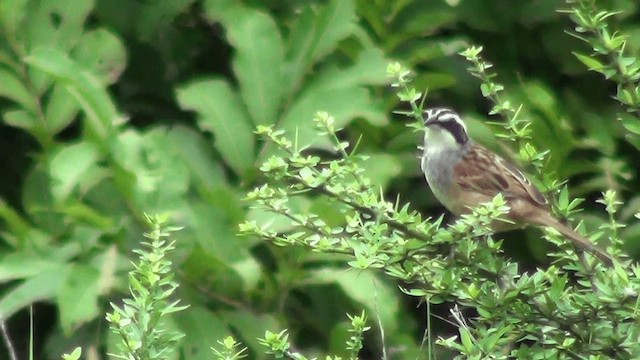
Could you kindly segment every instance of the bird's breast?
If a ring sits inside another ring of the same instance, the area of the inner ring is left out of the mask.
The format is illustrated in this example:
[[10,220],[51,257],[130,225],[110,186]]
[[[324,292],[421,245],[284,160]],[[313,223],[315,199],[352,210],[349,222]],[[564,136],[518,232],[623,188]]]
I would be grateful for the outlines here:
[[460,155],[453,151],[435,151],[425,148],[421,161],[421,167],[427,181],[434,195],[441,204],[455,215],[464,212],[464,206],[461,206],[456,200],[458,197],[460,190],[454,179],[454,167],[460,159]]

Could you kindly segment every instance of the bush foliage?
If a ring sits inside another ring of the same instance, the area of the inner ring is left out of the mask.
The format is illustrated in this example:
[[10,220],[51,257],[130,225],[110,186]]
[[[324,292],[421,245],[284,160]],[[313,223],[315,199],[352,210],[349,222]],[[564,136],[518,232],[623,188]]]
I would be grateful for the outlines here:
[[[553,0],[424,0],[320,0],[298,1],[178,0],[170,1],[62,0],[0,0],[0,175],[0,272],[1,276],[0,315],[21,358],[33,347],[36,358],[57,358],[79,346],[85,354],[121,354],[122,334],[110,330],[103,314],[124,303],[130,306],[143,294],[128,275],[150,214],[165,213],[184,230],[174,234],[175,249],[157,261],[165,272],[170,262],[175,272],[152,296],[170,310],[178,298],[190,308],[166,315],[167,334],[183,334],[173,354],[189,359],[290,357],[395,358],[627,358],[638,357],[638,267],[627,257],[640,253],[640,200],[636,161],[640,145],[640,40],[637,1]],[[407,127],[414,120],[394,113],[414,114],[423,95],[426,106],[449,105],[464,115],[473,138],[520,163],[553,203],[554,211],[620,259],[611,269],[575,251],[555,233],[533,229],[493,235],[485,225],[506,210],[500,196],[461,220],[441,216],[443,209],[431,196],[416,159],[420,134]],[[29,310],[33,308],[35,340],[29,340]]]

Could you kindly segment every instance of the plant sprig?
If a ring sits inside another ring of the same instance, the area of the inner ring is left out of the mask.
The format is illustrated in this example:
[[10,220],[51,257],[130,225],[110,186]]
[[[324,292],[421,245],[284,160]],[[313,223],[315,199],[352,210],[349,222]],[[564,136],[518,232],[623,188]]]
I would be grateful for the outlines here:
[[495,122],[492,123],[500,126],[507,130],[506,134],[496,134],[496,136],[516,143],[518,159],[526,165],[532,165],[536,171],[536,175],[540,180],[544,178],[544,173],[542,170],[545,158],[550,151],[540,151],[534,147],[530,141],[532,131],[530,127],[530,121],[521,116],[522,105],[515,107],[509,101],[504,99],[501,94],[505,89],[503,85],[495,81],[497,74],[489,70],[494,66],[481,57],[482,47],[471,46],[459,54],[472,64],[467,70],[471,75],[481,80],[480,88],[483,96],[488,99],[494,104],[488,115],[499,115],[504,121],[499,123]]
[[179,306],[179,300],[170,301],[171,296],[179,285],[173,280],[173,272],[171,268],[171,261],[167,259],[167,254],[175,248],[175,241],[168,241],[170,234],[181,229],[176,227],[166,227],[167,216],[154,216],[144,215],[151,227],[151,231],[143,235],[150,241],[141,243],[147,249],[138,249],[133,251],[139,255],[138,262],[134,264],[134,269],[129,274],[129,278],[131,298],[124,299],[122,307],[111,302],[113,311],[106,314],[106,319],[110,324],[110,329],[119,337],[120,341],[117,346],[121,354],[109,354],[115,358],[127,360],[169,359],[176,348],[178,342],[185,334],[167,331],[163,323],[163,318],[172,313],[184,310],[189,306]]

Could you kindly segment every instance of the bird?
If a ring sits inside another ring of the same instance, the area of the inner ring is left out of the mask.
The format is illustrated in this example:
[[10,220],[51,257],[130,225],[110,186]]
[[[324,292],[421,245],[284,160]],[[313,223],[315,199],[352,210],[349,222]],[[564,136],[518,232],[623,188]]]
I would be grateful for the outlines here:
[[469,213],[480,204],[488,202],[501,193],[510,209],[505,217],[509,222],[495,221],[490,226],[496,233],[530,225],[553,228],[579,248],[592,254],[609,267],[612,263],[612,257],[554,216],[551,212],[548,201],[541,193],[517,167],[502,157],[475,142],[469,137],[465,123],[458,113],[449,108],[441,107],[423,110],[422,117],[424,128],[424,141],[422,146],[421,167],[427,182],[437,200],[448,210],[457,216]]

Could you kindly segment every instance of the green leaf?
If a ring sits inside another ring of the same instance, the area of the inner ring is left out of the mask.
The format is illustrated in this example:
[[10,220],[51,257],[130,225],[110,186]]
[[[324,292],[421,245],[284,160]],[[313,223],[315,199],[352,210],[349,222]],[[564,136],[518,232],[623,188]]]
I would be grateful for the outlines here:
[[213,157],[213,148],[200,133],[189,127],[183,126],[176,126],[169,130],[167,134],[167,139],[175,156],[186,165],[197,188],[202,191],[207,192],[212,192],[215,188],[227,186],[227,181],[225,172],[221,165]]
[[362,166],[365,171],[363,175],[371,181],[371,184],[377,188],[382,186],[382,189],[386,189],[388,183],[399,175],[402,169],[400,164],[396,156],[388,154],[380,153],[373,154],[367,153],[368,159],[362,162]]
[[76,347],[71,354],[63,354],[63,360],[79,360],[82,354],[82,350],[81,347]]
[[231,334],[225,321],[215,313],[203,307],[192,306],[186,311],[184,311],[174,316],[175,322],[181,333],[185,334],[185,337],[181,340],[180,351],[185,354],[189,354],[188,358],[195,360],[208,360],[212,359],[211,353],[209,348],[219,340]]
[[388,83],[388,78],[385,71],[388,61],[381,50],[376,48],[367,48],[362,51],[354,62],[349,66],[344,68],[340,68],[333,66],[328,66],[316,75],[309,86],[317,88],[329,88],[342,86],[346,87],[364,85],[384,85]]
[[3,113],[3,119],[5,123],[9,125],[14,127],[23,129],[29,132],[38,139],[42,139],[43,132],[41,128],[41,123],[30,112],[23,110],[11,110]]
[[172,25],[174,19],[186,10],[195,0],[173,0],[171,1],[163,1],[139,2],[140,5],[137,12],[136,20],[134,24],[136,31],[141,41],[151,41],[156,34],[161,30]]
[[253,166],[255,143],[254,145],[253,127],[239,98],[227,82],[217,79],[208,79],[195,81],[182,86],[177,89],[177,96],[180,106],[184,109],[196,111],[198,116],[198,124],[201,129],[212,132],[215,137],[216,147],[227,163],[237,174],[242,175]]
[[39,164],[33,167],[26,177],[23,190],[23,203],[24,209],[29,216],[31,221],[40,228],[52,234],[60,234],[65,230],[64,217],[55,211],[56,206],[52,192],[53,185],[49,173],[49,169],[45,169],[44,164]]
[[192,223],[192,228],[195,230],[196,240],[205,251],[227,264],[241,260],[247,255],[243,250],[243,240],[235,235],[235,226],[228,223],[227,214],[216,207],[199,202],[193,202],[190,207],[192,212],[189,217]]
[[313,64],[335,49],[340,41],[353,33],[356,28],[355,23],[356,19],[354,5],[351,0],[332,0],[325,6],[319,10],[307,5],[297,17],[290,34],[288,41],[286,57],[287,61],[286,72],[289,94],[296,89]]
[[639,134],[640,136],[640,119],[637,117],[627,114],[623,113],[619,115],[619,119],[626,130],[634,134]]
[[15,102],[32,113],[36,113],[38,108],[35,96],[31,94],[22,81],[17,75],[5,68],[0,67],[0,97],[4,97]]
[[305,280],[305,285],[314,284],[328,284],[335,283],[352,299],[366,306],[367,313],[379,316],[380,320],[385,326],[385,331],[395,331],[398,325],[396,319],[400,310],[400,306],[395,287],[379,279],[374,272],[368,271],[350,271],[328,268],[308,272],[309,278]]
[[104,141],[114,133],[114,124],[120,117],[109,95],[105,89],[105,85],[99,82],[92,73],[85,69],[62,52],[58,50],[45,48],[37,48],[24,60],[29,64],[38,68],[55,77],[79,102],[86,115],[88,128],[92,135],[96,136],[98,140]]
[[[158,126],[144,133],[139,144],[140,148],[140,163],[130,169],[138,172],[138,179],[144,178],[145,182],[138,184],[138,193],[144,201],[143,206],[146,212],[152,212],[162,213],[181,209],[184,205],[184,199],[189,189],[190,177],[185,163],[177,160],[171,147],[167,146],[167,138],[166,129]],[[140,173],[140,169],[148,169]]]
[[26,14],[28,13],[27,6],[29,0],[0,0],[0,29],[7,35],[11,37],[15,37],[21,29],[21,26]]
[[34,49],[41,46],[46,47],[55,48],[61,51],[65,51],[71,49],[77,42],[82,34],[85,21],[94,6],[94,0],[80,0],[74,1],[74,6],[69,6],[65,3],[58,0],[40,0],[36,6],[36,10],[30,9],[32,11],[27,18],[29,22],[25,27],[29,40],[28,44],[30,49]]
[[63,331],[68,335],[71,333],[73,327],[96,318],[100,313],[100,309],[98,306],[98,281],[100,274],[96,269],[90,266],[80,264],[72,267],[64,280],[58,290],[57,297],[57,303],[59,307],[60,320]]
[[[327,67],[320,72],[314,77],[291,105],[285,114],[279,128],[285,131],[291,139],[296,139],[300,147],[310,145],[330,149],[327,139],[318,136],[312,125],[313,116],[318,111],[328,111],[336,120],[335,126],[339,129],[345,126],[356,117],[361,117],[375,125],[383,125],[387,123],[387,118],[382,108],[382,104],[375,104],[371,98],[369,90],[364,87],[370,84],[380,84],[387,80],[381,77],[385,72],[386,65],[381,52],[375,49],[367,49],[362,52],[356,62],[351,66],[345,68]],[[260,154],[265,158],[272,154],[269,150]]]
[[472,352],[475,346],[474,347],[474,342],[471,338],[471,336],[469,332],[466,328],[460,327],[459,330],[461,342],[466,351],[470,353]]
[[254,312],[240,311],[220,311],[220,317],[232,328],[239,334],[241,342],[247,346],[260,359],[271,359],[263,355],[258,355],[264,353],[264,348],[257,339],[264,337],[265,329],[280,329],[281,325],[275,317],[269,314],[258,314]]
[[43,273],[53,271],[63,265],[60,262],[48,259],[37,257],[31,254],[21,253],[13,253],[6,256],[4,256],[0,262],[0,283],[4,283],[8,281],[27,278]]
[[[294,228],[291,219],[281,214],[276,214],[259,207],[252,207],[247,213],[246,220],[251,221],[255,221],[259,224],[268,224],[271,231],[275,231],[279,233],[286,233]],[[298,197],[291,197],[288,201],[288,205],[292,212],[302,214],[309,213],[312,203],[307,197],[300,196]]]
[[45,126],[49,135],[53,136],[66,127],[75,119],[80,108],[79,104],[73,96],[66,90],[64,85],[59,84],[55,84],[44,107],[44,116],[46,120]]
[[63,147],[53,155],[50,161],[50,172],[53,182],[52,193],[57,201],[61,201],[67,199],[75,188],[81,183],[86,176],[94,174],[89,170],[96,166],[99,156],[98,151],[93,144],[85,142],[79,143]]
[[53,299],[57,293],[58,289],[66,278],[71,268],[68,266],[60,265],[34,276],[5,292],[0,299],[0,312],[4,318],[9,318],[15,313],[21,309],[38,301]]
[[586,65],[588,69],[599,72],[602,72],[602,68],[605,66],[602,63],[593,57],[588,56],[580,54],[576,52],[572,52],[578,59],[580,61],[585,65]]
[[235,55],[232,61],[235,74],[240,85],[239,89],[242,97],[255,124],[270,125],[275,124],[283,93],[283,48],[281,36],[274,20],[268,14],[241,5],[235,2],[215,1],[210,0],[205,2],[204,6],[207,16],[213,20],[220,20],[224,25],[229,42],[235,48]]
[[115,83],[125,69],[126,63],[126,50],[123,44],[115,33],[102,29],[84,33],[79,42],[73,51],[73,58],[84,68],[91,69],[92,73],[100,79],[101,83],[108,85]]
[[[336,120],[335,124],[336,128],[342,128],[349,124],[355,117],[362,117],[371,122],[378,125],[384,124],[387,120],[381,105],[374,104],[368,90],[361,87],[340,87],[338,78],[336,86],[322,88],[310,87],[293,103],[284,116],[279,128],[285,131],[288,137],[296,140],[300,147],[310,145],[330,149],[331,147],[327,139],[323,137],[318,137],[314,129],[312,120],[314,115],[317,111],[329,111]],[[265,152],[261,154],[263,158],[268,157],[271,153]]]

